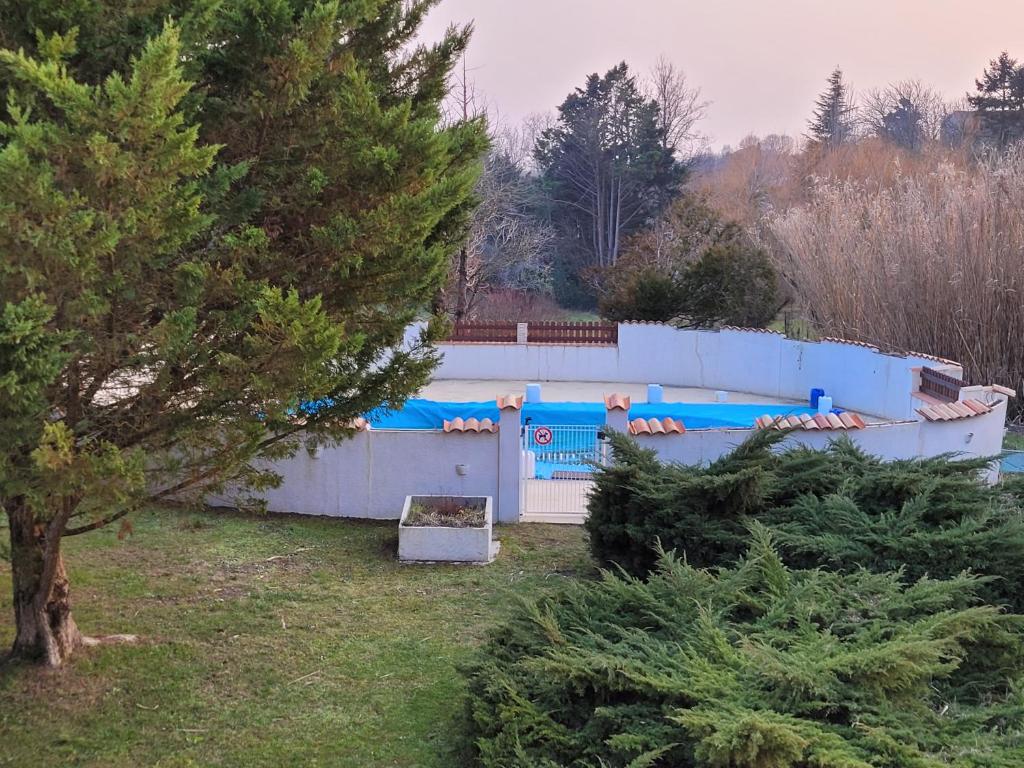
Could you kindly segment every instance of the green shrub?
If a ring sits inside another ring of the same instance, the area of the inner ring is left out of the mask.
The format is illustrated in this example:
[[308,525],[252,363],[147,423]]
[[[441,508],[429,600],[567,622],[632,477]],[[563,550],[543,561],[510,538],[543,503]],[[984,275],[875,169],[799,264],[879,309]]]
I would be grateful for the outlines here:
[[556,593],[522,605],[490,639],[469,671],[469,730],[481,765],[488,767],[569,766],[576,768],[684,766],[715,768],[982,768],[1019,766],[1024,749],[1024,653],[1021,641],[1022,619],[973,602],[980,578],[964,574],[948,581],[921,580],[908,585],[896,574],[787,570],[775,552],[765,528],[757,528],[749,552],[734,567],[714,572],[699,570],[672,555],[661,555],[648,581],[607,572],[601,581],[570,583]]
[[738,243],[729,243],[711,246],[682,275],[681,288],[685,299],[684,312],[688,325],[696,327],[711,327],[722,324],[744,327],[765,327],[776,317],[784,302],[780,300],[777,274],[765,251]]
[[683,327],[709,328],[724,324],[746,327],[765,327],[775,318],[782,306],[778,289],[778,277],[765,252],[741,242],[711,245],[694,260],[681,264],[624,263],[608,272],[604,279],[606,293],[599,302],[599,311],[605,319],[615,321],[645,321],[670,322]]
[[655,565],[655,543],[685,555],[690,563],[700,567],[731,563],[742,550],[750,519],[756,519],[773,530],[788,562],[799,567],[822,566],[847,572],[862,567],[879,572],[900,569],[910,581],[926,575],[943,579],[969,569],[994,577],[980,588],[983,598],[1024,612],[1024,516],[1016,486],[989,486],[980,477],[989,460],[953,461],[949,456],[889,462],[864,454],[847,438],[834,441],[825,451],[799,447],[778,451],[783,432],[765,430],[706,468],[664,463],[623,435],[612,436],[613,464],[598,473],[587,522],[593,554],[604,564],[616,563],[633,575],[643,576]]
[[682,288],[672,276],[651,268],[644,268],[626,277],[624,283],[602,298],[599,303],[599,312],[604,319],[617,322],[632,321],[669,322],[677,319],[685,307],[685,299]]

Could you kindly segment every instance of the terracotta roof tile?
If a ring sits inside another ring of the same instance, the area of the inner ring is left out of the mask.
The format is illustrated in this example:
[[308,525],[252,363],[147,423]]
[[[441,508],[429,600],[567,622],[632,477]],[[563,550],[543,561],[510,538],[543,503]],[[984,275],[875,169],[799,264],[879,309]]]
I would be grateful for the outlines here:
[[677,419],[672,419],[667,417],[660,420],[654,418],[646,419],[638,418],[629,422],[629,433],[632,435],[647,435],[682,434],[686,432],[683,422]]
[[605,394],[605,401],[606,409],[610,411],[618,409],[618,410],[629,411],[631,402],[630,396],[620,393]]
[[777,335],[784,335],[782,332],[767,328],[757,328],[726,325],[721,327],[721,330],[725,330],[747,332]]
[[772,428],[782,430],[788,429],[809,431],[828,430],[846,430],[863,429],[866,425],[862,417],[855,413],[849,412],[844,412],[840,414],[803,414],[788,416],[773,417],[766,415],[756,419],[755,425],[760,429],[768,429]]
[[912,351],[908,351],[905,355],[917,358],[930,360],[952,366],[961,367],[960,363],[956,361],[931,354]]
[[952,421],[986,414],[992,411],[992,406],[978,400],[972,399],[956,402],[934,404],[916,410],[926,421]]
[[965,406],[974,413],[980,415],[989,412],[990,408],[987,404],[985,404],[980,401],[971,399],[973,400],[969,400],[963,401],[963,405]]
[[460,417],[456,417],[453,421],[445,420],[443,426],[444,432],[471,432],[478,433],[487,432],[492,433],[497,432],[498,426],[490,418],[486,418],[479,420],[475,418],[471,418],[464,420]]
[[496,398],[497,406],[499,410],[512,409],[519,410],[523,407],[524,395],[508,394]]
[[991,388],[994,392],[1004,395],[1008,397],[1016,397],[1016,391],[1010,388],[1001,385],[997,385],[993,384]]
[[878,346],[866,342],[846,339],[838,337],[825,337],[820,340],[824,342],[829,342],[855,346],[862,347],[876,351],[880,351]]

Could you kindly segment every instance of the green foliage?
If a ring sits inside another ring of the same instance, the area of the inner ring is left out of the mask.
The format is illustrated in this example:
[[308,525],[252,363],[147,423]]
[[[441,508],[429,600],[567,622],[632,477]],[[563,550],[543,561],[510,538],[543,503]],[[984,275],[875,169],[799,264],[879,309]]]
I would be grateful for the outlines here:
[[615,321],[644,320],[670,322],[689,327],[711,327],[722,324],[761,328],[773,320],[781,306],[778,289],[778,277],[766,253],[752,244],[741,227],[723,218],[700,197],[687,193],[678,197],[650,229],[631,238],[623,255],[615,265],[599,274],[603,292],[599,307],[603,317]]
[[753,543],[735,566],[711,573],[662,553],[647,582],[608,572],[601,581],[572,583],[554,593],[523,603],[491,638],[469,670],[469,731],[483,766],[516,766],[756,768],[1000,767],[1017,765],[1024,736],[1024,655],[1021,642],[1022,616],[1001,615],[994,607],[972,605],[980,580],[964,574],[947,581],[920,580],[906,585],[898,575],[790,570],[782,564],[765,529],[755,528]]
[[[444,285],[449,257],[462,238],[486,136],[479,121],[441,126],[440,105],[449,71],[468,41],[468,30],[452,30],[435,46],[409,45],[431,1],[371,0],[355,3],[261,0],[224,4],[199,0],[152,4],[80,0],[70,3],[4,4],[0,80],[8,95],[0,125],[0,500],[31,499],[41,522],[70,500],[76,517],[104,518],[144,496],[232,482],[258,486],[274,479],[256,469],[252,459],[292,452],[300,428],[311,441],[344,437],[351,419],[384,402],[398,404],[421,386],[435,363],[431,332],[403,347],[403,330],[432,303]],[[321,407],[297,420],[297,405],[315,398]],[[33,459],[48,445],[45,463]]]
[[622,276],[624,281],[610,293],[602,298],[599,303],[599,312],[604,319],[616,322],[635,321],[670,322],[680,317],[686,304],[686,296],[682,287],[674,277],[651,267],[644,267],[631,274]]
[[616,263],[624,239],[641,228],[666,206],[682,181],[683,169],[666,145],[665,129],[658,124],[659,104],[646,96],[624,62],[600,76],[594,73],[558,107],[558,121],[540,135],[534,153],[544,185],[551,198],[550,220],[558,233],[559,270],[570,273],[565,298],[580,307],[586,303],[585,286],[579,278],[589,268],[604,268]]
[[946,457],[885,462],[861,452],[848,438],[837,440],[823,451],[799,447],[775,450],[785,433],[764,430],[706,468],[667,464],[623,435],[612,435],[614,463],[598,473],[587,524],[593,552],[600,562],[618,564],[632,574],[645,575],[654,567],[657,542],[700,567],[730,563],[741,553],[751,519],[771,528],[788,562],[803,567],[821,566],[851,573],[861,567],[878,572],[901,570],[908,581],[927,575],[943,579],[967,570],[993,577],[977,588],[986,600],[1024,610],[1024,598],[1018,586],[1024,582],[1024,514],[1019,491],[1014,485],[990,486],[979,477],[989,460],[954,461]]
[[775,317],[781,307],[777,291],[778,278],[766,252],[760,249],[732,243],[712,246],[682,274],[682,293],[685,298],[682,313],[688,325],[698,327],[710,327],[721,324],[755,328],[767,326]]
[[658,540],[668,549],[685,553],[688,562],[700,568],[732,561],[741,554],[745,546],[747,518],[760,513],[772,491],[774,474],[763,458],[781,433],[764,430],[732,453],[704,468],[661,463],[653,450],[642,448],[625,434],[612,434],[610,438],[613,455],[612,463],[597,473],[586,523],[592,550],[599,562],[618,565],[631,574],[645,575],[656,565]]
[[827,89],[821,94],[816,102],[814,113],[809,125],[809,138],[820,147],[831,150],[849,142],[855,138],[856,120],[856,107],[841,69],[837,68],[829,75]]
[[1017,60],[1009,56],[1008,52],[1003,51],[997,58],[991,61],[980,79],[975,80],[976,94],[968,96],[968,102],[980,112],[994,112],[1024,109],[1024,66],[1018,64]]

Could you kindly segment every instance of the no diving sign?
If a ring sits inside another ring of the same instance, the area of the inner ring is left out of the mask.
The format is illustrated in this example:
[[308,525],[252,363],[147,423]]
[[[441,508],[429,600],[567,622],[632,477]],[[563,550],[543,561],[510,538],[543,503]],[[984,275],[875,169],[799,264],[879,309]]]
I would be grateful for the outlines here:
[[533,434],[534,441],[537,445],[544,446],[550,445],[553,439],[553,435],[550,428],[541,426],[543,427],[537,427]]

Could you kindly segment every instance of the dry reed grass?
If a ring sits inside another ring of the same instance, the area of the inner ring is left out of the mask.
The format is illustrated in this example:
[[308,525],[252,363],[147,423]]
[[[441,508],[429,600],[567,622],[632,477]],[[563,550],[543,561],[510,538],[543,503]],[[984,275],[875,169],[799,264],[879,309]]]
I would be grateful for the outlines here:
[[868,341],[884,347],[922,351],[962,361],[971,383],[1000,383],[1024,390],[1024,148],[974,165],[940,160],[928,170],[920,168],[868,180],[830,177],[816,180],[805,202],[767,219],[780,265],[815,324],[829,334]]

